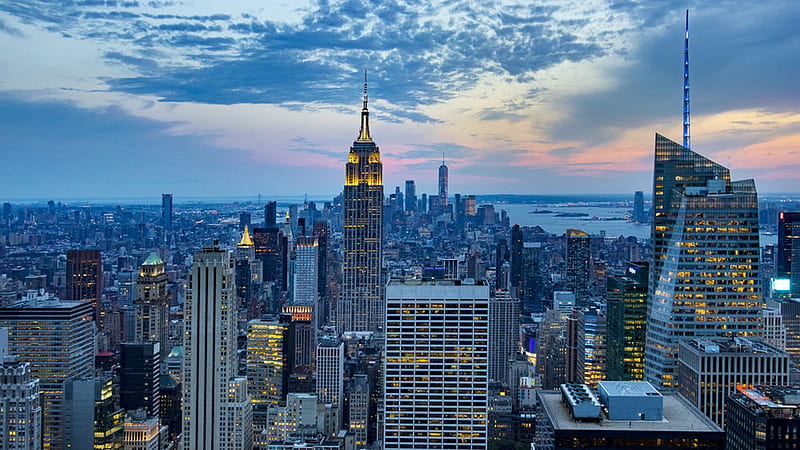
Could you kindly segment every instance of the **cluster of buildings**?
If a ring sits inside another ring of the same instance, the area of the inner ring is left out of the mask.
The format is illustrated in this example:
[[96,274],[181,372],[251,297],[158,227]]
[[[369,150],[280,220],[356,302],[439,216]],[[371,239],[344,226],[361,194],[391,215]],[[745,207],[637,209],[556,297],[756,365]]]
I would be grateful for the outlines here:
[[[444,160],[439,168],[437,194],[417,196],[413,179],[386,196],[380,151],[370,132],[366,78],[360,130],[348,153],[343,193],[319,208],[316,203],[251,202],[222,205],[184,204],[176,208],[171,194],[163,194],[161,209],[144,206],[3,205],[0,231],[0,449],[50,449],[482,449],[522,444],[537,449],[590,448],[785,448],[800,441],[800,214],[789,205],[760,209],[753,180],[733,181],[727,168],[690,150],[688,110],[688,26],[684,136],[682,145],[656,134],[652,210],[648,214],[642,192],[634,194],[632,222],[652,224],[651,240],[599,235],[572,228],[557,236],[540,228],[513,225],[506,211],[475,196],[448,193],[448,169]],[[778,245],[760,246],[759,232],[774,211]]]

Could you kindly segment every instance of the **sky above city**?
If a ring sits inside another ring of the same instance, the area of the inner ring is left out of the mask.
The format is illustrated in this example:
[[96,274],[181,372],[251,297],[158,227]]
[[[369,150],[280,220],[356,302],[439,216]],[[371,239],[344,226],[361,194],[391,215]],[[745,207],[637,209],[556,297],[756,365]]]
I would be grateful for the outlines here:
[[334,195],[342,189],[347,152],[358,132],[364,69],[368,71],[372,136],[381,149],[387,193],[414,178],[418,192],[433,192],[443,153],[450,170],[450,192],[540,194],[624,193],[652,189],[653,142],[657,132],[680,143],[682,122],[684,9],[690,9],[692,149],[731,168],[733,179],[754,178],[759,192],[800,192],[800,32],[800,3],[795,0],[754,2],[727,0],[708,2],[626,0],[458,1],[348,0],[344,1],[92,0],[73,1],[7,0],[0,3],[0,186],[3,199],[146,197],[172,192],[176,198],[241,196]]

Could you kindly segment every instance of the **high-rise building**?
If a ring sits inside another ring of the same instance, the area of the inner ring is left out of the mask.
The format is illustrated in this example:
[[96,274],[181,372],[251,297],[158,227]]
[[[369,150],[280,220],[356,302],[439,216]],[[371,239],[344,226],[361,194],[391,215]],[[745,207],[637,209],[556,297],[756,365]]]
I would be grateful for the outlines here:
[[186,291],[183,372],[183,449],[189,450],[236,449],[252,447],[253,437],[251,400],[246,391],[246,378],[238,378],[237,341],[237,310],[232,259],[230,253],[215,246],[201,249],[195,253]]
[[519,351],[520,333],[519,329],[520,315],[520,301],[511,295],[509,291],[500,290],[495,292],[495,296],[489,301],[489,379],[509,384],[509,372],[510,362]]
[[277,201],[268,202],[265,206],[265,228],[275,228],[277,225]]
[[787,299],[779,303],[780,313],[782,317],[782,321],[786,331],[785,342],[785,351],[790,354],[795,367],[800,367],[800,299],[795,298],[793,299]]
[[661,136],[656,134],[653,240],[654,244],[654,261],[651,275],[645,373],[646,379],[663,389],[674,389],[676,385],[676,366],[678,341],[707,336],[756,336],[762,334],[761,304],[761,281],[759,275],[759,230],[757,196],[753,180],[731,182],[727,169]]
[[332,405],[335,417],[333,421],[337,424],[333,429],[337,430],[341,429],[343,417],[344,405],[344,370],[345,350],[344,343],[336,341],[323,341],[318,346],[316,352],[316,392],[320,403]]
[[642,381],[644,377],[645,328],[647,317],[647,304],[649,268],[647,263],[629,263],[624,275],[616,275],[608,278],[606,295],[607,307],[607,327],[608,331],[606,369],[606,379],[616,381]]
[[288,314],[293,325],[294,333],[294,359],[290,371],[301,365],[311,366],[314,360],[317,342],[316,334],[317,328],[314,324],[315,322],[315,314],[317,306],[309,305],[284,305],[282,308],[282,314]]
[[357,374],[352,377],[350,388],[348,391],[349,414],[348,431],[354,434],[355,438],[355,444],[357,448],[366,448],[368,441],[368,433],[370,422],[369,406],[370,402],[370,386],[367,374]]
[[724,428],[726,419],[726,398],[735,392],[738,386],[767,385],[786,385],[789,381],[790,360],[788,354],[764,343],[743,338],[731,339],[698,339],[680,342],[678,361],[678,392],[718,425]]
[[167,230],[172,230],[173,212],[173,194],[169,193],[162,193],[162,219],[161,223],[163,227]]
[[591,273],[591,263],[590,256],[591,240],[588,234],[580,230],[568,229],[566,234],[567,236],[566,259],[566,283],[567,289],[572,291],[575,295],[576,299],[576,305],[579,307],[587,306],[589,302],[589,289]]
[[726,450],[749,450],[788,449],[795,448],[800,440],[800,389],[796,387],[776,386],[741,386],[727,399]]
[[165,346],[169,343],[169,302],[167,290],[168,279],[164,263],[156,252],[152,252],[140,267],[137,282],[137,298],[134,303],[135,317],[135,330],[134,341],[139,342],[158,342]]
[[40,450],[42,446],[42,410],[40,402],[40,390],[39,379],[31,376],[31,363],[21,361],[18,356],[5,356],[0,363],[0,448],[8,450]]
[[66,444],[63,433],[64,413],[64,380],[73,377],[87,377],[93,375],[94,365],[95,327],[92,318],[92,305],[87,301],[61,301],[50,296],[29,292],[26,298],[8,307],[0,308],[0,327],[7,327],[9,331],[9,353],[31,364],[31,376],[40,379],[40,395],[43,407],[42,432],[43,448],[63,448]]
[[634,222],[641,223],[645,223],[647,220],[644,209],[644,202],[643,191],[635,191],[634,198],[634,206],[632,218]]
[[387,306],[384,372],[384,423],[383,440],[385,449],[445,448],[450,449],[485,449],[487,445],[489,321],[489,286],[482,282],[470,284],[454,280],[391,280],[387,287]]
[[759,229],[757,194],[753,180],[731,181],[729,169],[690,150],[689,120],[688,43],[688,13],[687,9],[684,56],[684,95],[683,146],[656,133],[655,139],[652,236],[654,255],[649,284],[647,333],[645,353],[645,378],[661,389],[676,389],[676,366],[679,341],[703,337],[757,336],[762,334]]
[[346,176],[344,194],[343,278],[341,300],[338,304],[337,319],[337,331],[341,333],[348,331],[376,331],[383,326],[384,309],[381,278],[383,209],[383,193],[382,166],[379,149],[370,136],[366,75],[365,71],[364,95],[360,131],[350,150],[346,167]]
[[120,393],[119,402],[121,407],[130,411],[144,409],[149,416],[160,417],[160,342],[129,342],[120,344]]
[[248,228],[251,224],[252,217],[250,213],[246,212],[241,212],[239,215],[239,226],[241,230],[244,230],[244,227],[248,226]]
[[116,408],[113,396],[113,384],[111,377],[70,378],[64,381],[64,449],[122,449],[124,444],[124,410]]
[[515,288],[520,286],[522,278],[523,268],[523,239],[524,241],[523,233],[518,224],[516,224],[511,228],[510,245],[510,285]]
[[538,313],[544,312],[547,306],[543,300],[544,292],[544,278],[545,274],[544,265],[544,249],[541,242],[524,242],[522,250],[522,266],[518,288],[518,296],[521,302],[521,309],[523,314]]
[[124,420],[124,449],[143,450],[159,450],[160,424],[158,417],[149,417],[140,410],[127,413]]
[[288,380],[294,361],[294,328],[289,315],[282,315],[271,320],[255,319],[248,322],[247,351],[247,369],[248,387],[254,406],[269,405],[277,405],[285,401],[288,390]]
[[262,271],[263,265],[262,260],[256,258],[255,253],[255,246],[253,241],[250,236],[249,228],[246,224],[243,230],[241,239],[237,245],[235,261],[236,290],[239,303],[239,308],[240,316],[249,318],[255,316],[260,316],[260,305],[252,303],[258,298],[254,295],[254,289],[258,283],[262,283],[263,275]]
[[275,283],[279,286],[282,284],[283,270],[283,258],[282,234],[279,228],[275,227],[267,228],[254,228],[252,231],[252,239],[254,247],[255,257],[262,261],[263,281]]
[[448,168],[445,163],[444,154],[442,156],[442,163],[438,170],[438,186],[439,208],[441,209],[441,213],[445,211],[448,205]]
[[776,271],[776,278],[785,279],[789,279],[789,291],[792,297],[800,297],[800,212],[785,212],[783,211],[779,213],[778,222],[778,241]]
[[405,180],[405,212],[416,212],[418,200],[416,194],[415,184],[414,180]]
[[319,262],[319,243],[317,237],[297,237],[295,245],[295,259],[293,305],[301,305],[316,306],[319,296],[318,292]]
[[103,268],[100,250],[68,250],[66,266],[66,300],[74,300],[87,301],[91,302],[95,321],[99,321],[100,316],[103,287]]

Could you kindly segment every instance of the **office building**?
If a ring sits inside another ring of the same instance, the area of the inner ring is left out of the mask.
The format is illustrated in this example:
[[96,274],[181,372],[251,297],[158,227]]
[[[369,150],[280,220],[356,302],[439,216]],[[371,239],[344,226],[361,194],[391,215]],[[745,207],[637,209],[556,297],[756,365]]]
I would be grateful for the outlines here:
[[161,426],[158,418],[149,416],[142,410],[132,411],[125,415],[123,426],[124,430],[124,450],[159,450],[160,436]]
[[285,400],[288,390],[288,381],[295,359],[294,326],[289,315],[282,315],[269,320],[255,319],[248,322],[247,349],[247,372],[248,388],[255,408],[259,411],[263,411],[265,406],[282,404]]
[[740,386],[727,400],[726,450],[757,450],[797,448],[800,441],[800,389],[796,387],[776,386]]
[[[74,377],[87,377],[93,375],[94,367],[95,326],[92,317],[92,304],[84,301],[62,301],[42,293],[29,292],[24,299],[8,307],[0,308],[0,327],[8,327],[9,353],[30,364],[31,376],[39,379],[40,395],[42,402],[42,432],[43,448],[63,448],[66,444],[63,433],[64,414],[63,405],[65,380]],[[45,348],[41,343],[48,343]]]
[[414,180],[405,180],[405,212],[417,212],[417,205],[418,201],[416,193],[415,184]]
[[632,448],[654,450],[665,448],[676,449],[697,449],[723,450],[725,446],[725,432],[702,414],[702,413],[680,396],[672,394],[660,395],[653,386],[645,382],[627,382],[609,383],[603,382],[607,388],[601,390],[605,404],[585,385],[561,385],[560,391],[537,390],[536,436],[533,444],[536,450],[557,450],[577,448],[616,449]]
[[129,342],[120,344],[120,394],[119,398],[120,406],[129,411],[144,409],[149,416],[160,417],[160,342]]
[[650,307],[646,348],[645,378],[664,389],[674,389],[676,385],[676,354],[679,340],[719,336],[759,336],[763,334],[761,312],[761,281],[759,275],[759,231],[757,197],[752,179],[732,183],[727,169],[657,134],[656,147],[653,238],[655,257],[650,279]]
[[429,448],[456,449],[485,449],[487,445],[489,294],[488,286],[485,282],[468,283],[455,280],[391,280],[387,287],[387,308],[384,371],[384,421],[383,440],[385,450]]
[[265,228],[273,228],[277,227],[277,201],[270,201],[265,206]]
[[279,228],[275,227],[267,228],[255,228],[251,231],[255,257],[262,262],[263,281],[273,283],[279,287],[282,286],[283,270],[284,248],[282,244],[283,237]]
[[630,263],[623,275],[615,275],[608,278],[606,294],[607,308],[607,327],[608,333],[606,367],[606,379],[618,381],[642,381],[644,377],[644,358],[649,268],[647,263]]
[[4,356],[0,364],[0,448],[8,450],[40,450],[42,446],[42,410],[40,402],[40,388],[39,379],[32,376],[30,363],[21,361],[18,356]]
[[305,365],[310,367],[313,363],[317,344],[315,320],[315,312],[318,306],[304,305],[286,305],[282,307],[282,314],[286,314],[290,315],[292,324],[294,331],[294,359],[290,371],[300,366]]
[[357,374],[352,377],[348,397],[349,412],[348,431],[354,435],[356,448],[365,448],[368,443],[368,434],[370,423],[369,405],[371,392],[367,374]]
[[113,396],[113,385],[110,377],[104,377],[98,378],[89,377],[85,378],[70,378],[64,381],[64,449],[122,449],[124,444],[124,430],[123,426],[124,410],[115,408]]
[[511,228],[510,245],[510,283],[511,287],[518,288],[521,284],[523,269],[523,250],[524,246],[523,241],[523,233],[518,224],[516,224]]
[[519,351],[520,333],[519,327],[520,319],[520,301],[511,295],[509,291],[496,291],[494,296],[489,303],[489,379],[509,385],[509,372],[510,362]]
[[731,181],[729,169],[690,150],[689,120],[688,43],[688,13],[687,9],[684,56],[684,97],[683,146],[656,133],[654,167],[652,241],[654,254],[649,286],[648,321],[645,354],[645,379],[665,390],[676,389],[676,366],[679,341],[705,337],[759,336],[763,334],[761,312],[763,307],[759,266],[760,250],[757,194],[753,180]]
[[184,450],[249,449],[252,445],[253,439],[251,399],[247,393],[246,379],[237,377],[238,363],[236,356],[237,340],[237,313],[232,255],[216,246],[201,249],[195,253],[186,291],[184,319],[183,398],[183,446]]
[[165,230],[172,230],[173,214],[173,194],[169,193],[162,193],[162,218],[161,223]]
[[586,233],[580,230],[568,229],[566,233],[567,238],[566,255],[566,288],[575,294],[576,300],[576,306],[581,307],[587,306],[590,300],[589,295],[591,268],[590,252],[591,244],[590,236]]
[[348,331],[377,331],[383,326],[384,308],[381,276],[383,225],[383,193],[382,166],[379,149],[370,135],[365,72],[364,94],[360,133],[350,149],[346,166],[346,177],[344,191],[343,280],[337,314],[337,332],[342,333]]
[[527,315],[533,313],[540,313],[545,311],[548,305],[543,301],[544,293],[545,263],[544,265],[544,249],[541,243],[537,242],[524,242],[522,250],[522,267],[517,291],[517,295],[520,300],[522,313]]
[[794,367],[800,367],[800,298],[792,298],[783,300],[779,302],[779,308],[782,318],[782,322],[785,327],[786,334],[785,339],[785,350],[791,356]]
[[780,279],[789,280],[789,292],[792,297],[800,297],[800,212],[787,212],[781,211],[778,217],[778,240],[776,266],[776,278]]
[[724,427],[726,418],[725,403],[727,397],[735,392],[736,388],[741,385],[786,385],[789,381],[790,362],[788,354],[766,344],[744,338],[730,339],[698,339],[680,342],[678,361],[678,391],[687,399],[720,427]]
[[323,341],[318,346],[316,352],[316,391],[319,402],[325,404],[330,404],[335,412],[336,421],[335,431],[341,429],[344,403],[344,368],[345,352],[344,343],[336,341]]
[[297,237],[295,244],[295,263],[293,291],[293,305],[297,305],[316,306],[318,301],[319,255],[319,243],[317,237]]
[[156,253],[152,252],[140,267],[137,282],[137,297],[134,303],[135,318],[135,329],[134,342],[158,342],[165,346],[169,341],[169,302],[167,290],[168,281],[164,263]]
[[103,268],[100,250],[68,250],[66,266],[66,300],[85,301],[91,302],[94,320],[99,322],[103,288]]
[[438,170],[438,197],[439,199],[438,204],[441,214],[445,212],[448,206],[448,168],[445,163],[444,154],[442,156],[442,163]]
[[639,223],[647,223],[647,218],[644,209],[644,202],[643,191],[635,191],[634,200],[634,207],[632,217],[633,221]]

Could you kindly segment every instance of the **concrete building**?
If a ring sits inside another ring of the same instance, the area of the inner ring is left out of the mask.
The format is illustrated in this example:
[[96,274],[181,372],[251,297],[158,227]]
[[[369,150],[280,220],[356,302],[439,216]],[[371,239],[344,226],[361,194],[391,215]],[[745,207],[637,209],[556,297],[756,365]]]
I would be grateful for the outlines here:
[[142,410],[138,410],[126,415],[124,421],[124,450],[160,450],[160,433],[161,429],[158,417],[150,417]]
[[134,302],[135,320],[135,327],[134,342],[159,342],[163,346],[167,346],[169,339],[169,301],[167,291],[168,281],[164,263],[156,252],[152,252],[140,267],[136,285],[137,296]]
[[39,379],[32,377],[30,363],[21,361],[18,356],[4,356],[0,365],[0,448],[8,450],[40,450],[42,446],[42,409],[40,403],[40,388]]
[[[623,449],[628,448],[655,450],[664,448],[679,449],[692,449],[696,448],[724,450],[726,433],[680,396],[669,394],[661,396],[652,385],[647,389],[634,386],[627,388],[623,383],[607,385],[603,388],[605,405],[584,385],[570,385],[568,390],[562,387],[560,392],[541,390],[537,392],[537,413],[536,436],[533,445],[536,450],[557,450],[579,448]],[[642,382],[627,382],[635,385]]]
[[520,308],[519,300],[515,298],[507,290],[498,290],[490,301],[489,306],[489,379],[502,382],[508,385],[509,363],[519,351],[520,334],[519,330]]
[[[86,301],[61,301],[42,292],[29,291],[24,299],[12,305],[0,309],[0,327],[7,327],[9,331],[9,353],[30,364],[32,377],[39,379],[40,395],[43,404],[42,419],[42,432],[43,448],[64,448],[63,424],[64,380],[75,377],[90,377],[94,372],[95,334],[92,304]],[[43,341],[49,344],[43,347]]]
[[726,450],[760,450],[797,448],[800,441],[800,388],[780,386],[755,386],[749,387],[741,386],[727,399]]
[[483,282],[469,283],[456,280],[412,280],[400,281],[392,280],[387,287],[387,310],[384,370],[384,389],[385,395],[383,440],[385,449],[445,448],[450,449],[472,449],[487,448],[489,293],[488,285]]
[[123,426],[124,410],[115,408],[113,396],[113,386],[111,377],[69,378],[64,383],[64,444],[63,449],[122,449],[124,444],[124,431]]
[[341,429],[342,425],[344,402],[344,370],[345,350],[344,343],[336,341],[323,341],[318,345],[316,353],[316,391],[319,402],[323,404],[330,404],[335,411],[336,419],[336,423],[335,428],[337,432]]
[[195,254],[186,292],[183,373],[183,449],[188,450],[218,450],[251,449],[253,440],[251,399],[247,392],[246,379],[237,376],[238,362],[236,357],[237,337],[237,310],[232,255],[216,246],[201,249]]
[[735,392],[738,386],[746,385],[785,385],[789,383],[790,359],[788,354],[766,344],[742,338],[727,339],[709,339],[685,341],[680,342],[678,361],[678,391],[720,427],[724,427],[726,414],[725,407],[727,397]]

